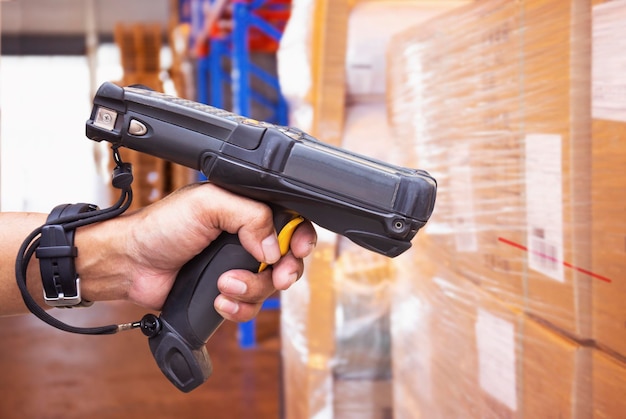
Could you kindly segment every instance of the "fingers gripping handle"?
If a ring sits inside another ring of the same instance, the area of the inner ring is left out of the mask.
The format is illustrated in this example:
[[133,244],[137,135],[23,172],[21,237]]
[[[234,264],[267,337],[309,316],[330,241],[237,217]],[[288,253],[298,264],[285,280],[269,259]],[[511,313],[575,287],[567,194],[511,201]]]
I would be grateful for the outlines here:
[[[266,265],[260,263],[243,248],[236,235],[222,233],[212,244],[185,265],[180,271],[158,319],[154,317],[143,320],[151,326],[143,330],[149,337],[149,345],[158,365],[166,377],[181,391],[188,392],[194,389],[206,381],[212,372],[212,365],[205,346],[206,342],[222,323],[225,319],[214,309],[214,301],[218,294],[217,281],[221,274],[232,269],[245,269],[255,272],[263,270]],[[282,255],[288,252],[290,239],[298,224],[303,221],[302,217],[286,212],[276,212],[274,219]]]
[[222,273],[232,269],[244,269],[255,270],[259,263],[243,249],[235,235],[223,233],[211,245],[184,266],[179,273],[175,283],[165,303],[159,319],[161,332],[149,338],[149,345],[159,367],[168,379],[183,392],[189,392],[207,380],[212,371],[210,359],[205,347],[206,342],[224,320],[214,307],[213,303],[218,293],[217,280]]

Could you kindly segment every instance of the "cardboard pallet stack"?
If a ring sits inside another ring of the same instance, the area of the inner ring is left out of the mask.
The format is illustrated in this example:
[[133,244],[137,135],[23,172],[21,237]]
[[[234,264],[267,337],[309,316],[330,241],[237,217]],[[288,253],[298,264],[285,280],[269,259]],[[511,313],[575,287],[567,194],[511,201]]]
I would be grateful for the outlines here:
[[624,151],[626,105],[623,94],[623,55],[618,52],[626,22],[626,1],[592,2],[588,0],[480,0],[397,35],[389,47],[389,120],[406,154],[404,164],[429,170],[439,182],[438,200],[433,216],[411,254],[396,259],[397,275],[392,316],[394,411],[399,418],[490,417],[619,417],[625,410],[624,317],[623,313],[626,209],[619,198],[626,189],[619,171],[626,162]]
[[289,124],[298,127],[316,137],[323,138],[327,142],[335,145],[339,144],[342,130],[345,101],[345,75],[344,68],[346,48],[347,18],[349,9],[347,0],[300,0],[293,2],[291,17],[283,34],[277,55],[278,65],[277,69],[282,92],[289,104]]
[[[568,417],[618,417],[626,410],[626,207],[621,198],[626,190],[621,170],[626,162],[626,96],[624,94],[623,29],[626,28],[626,0],[478,0],[455,4],[453,2],[295,2],[291,28],[306,28],[296,42],[289,42],[279,52],[284,74],[302,78],[285,82],[294,124],[333,144],[404,166],[427,170],[439,181],[437,203],[431,220],[415,240],[413,249],[393,260],[383,259],[322,231],[319,249],[308,263],[304,280],[286,292],[282,311],[286,417],[509,418]],[[404,27],[398,16],[415,17],[413,7],[447,7]],[[328,20],[304,20],[314,9]],[[295,60],[302,72],[286,65]],[[305,4],[309,14],[296,12]]]
[[589,417],[591,350],[520,311],[513,309],[492,293],[476,285],[447,265],[437,246],[424,236],[405,263],[399,269],[392,318],[394,393],[394,418],[446,418],[450,417],[483,418]]
[[[281,303],[281,319],[283,342],[285,409],[285,418],[325,417],[330,418],[388,418],[393,416],[392,399],[390,305],[395,275],[391,260],[363,249],[327,231],[318,231],[320,235],[316,251],[307,264],[304,278],[285,293]],[[289,103],[291,125],[297,126],[325,142],[393,163],[401,159],[402,151],[396,148],[386,115],[386,49],[393,34],[467,1],[312,1],[300,0],[293,3],[293,11],[278,52],[278,67],[282,90]]]
[[[115,27],[114,32],[115,41],[120,51],[121,65],[123,72],[123,78],[116,83],[122,86],[141,85],[157,91],[163,92],[164,88],[162,79],[161,52],[163,41],[163,29],[159,23],[136,23],[128,24],[119,22]],[[131,208],[135,209],[143,207],[157,201],[173,191],[195,180],[196,174],[191,169],[151,156],[128,149],[122,149],[120,152],[123,160],[132,164],[134,180],[133,185],[134,197]],[[117,200],[119,194],[113,190],[112,195],[113,201]],[[109,162],[112,169],[114,162]]]
[[626,59],[623,53],[623,41],[626,30],[626,1],[593,0],[592,16],[592,159],[591,196],[592,204],[591,271],[598,276],[592,283],[592,308],[593,340],[601,350],[594,350],[592,378],[593,386],[593,408],[598,417],[610,417],[626,410],[626,362],[626,312],[623,302],[626,295],[626,204],[623,199],[615,198],[626,194],[626,179],[620,175],[626,161],[626,85],[623,78]]

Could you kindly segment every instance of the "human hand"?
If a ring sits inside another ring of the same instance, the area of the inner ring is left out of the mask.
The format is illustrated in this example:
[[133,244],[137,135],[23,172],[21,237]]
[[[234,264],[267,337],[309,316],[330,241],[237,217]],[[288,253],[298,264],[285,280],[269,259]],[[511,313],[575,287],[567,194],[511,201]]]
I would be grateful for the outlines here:
[[[182,266],[205,248],[224,231],[237,234],[243,247],[258,260],[274,266],[258,274],[245,270],[232,270],[225,273],[218,279],[218,287],[221,293],[213,303],[217,311],[226,319],[239,322],[251,320],[259,311],[263,302],[276,291],[288,289],[303,273],[303,259],[312,252],[316,242],[316,233],[311,223],[307,221],[299,225],[292,237],[290,251],[281,258],[270,208],[264,204],[231,193],[209,183],[190,185],[139,211],[102,223],[87,227],[75,238],[79,253],[77,269],[81,276],[85,299],[112,299],[123,298],[142,306],[157,310],[161,308]],[[88,241],[88,237],[98,237],[97,242],[107,248],[99,253],[103,256],[95,257],[92,250],[96,243]],[[122,287],[116,287],[112,278],[113,272],[124,276]],[[112,242],[118,249],[110,249]],[[116,256],[107,258],[109,252]]]

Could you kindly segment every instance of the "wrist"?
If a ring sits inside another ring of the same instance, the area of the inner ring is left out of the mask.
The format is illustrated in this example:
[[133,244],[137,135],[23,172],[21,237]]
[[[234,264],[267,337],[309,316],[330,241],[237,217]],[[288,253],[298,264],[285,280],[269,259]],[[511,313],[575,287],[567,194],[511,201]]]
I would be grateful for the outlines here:
[[42,227],[39,239],[39,243],[35,251],[39,263],[45,303],[50,306],[59,307],[71,307],[88,306],[93,303],[81,296],[80,279],[76,272],[75,261],[77,250],[74,244],[75,228],[71,225],[89,213],[98,210],[97,206],[84,203],[76,204],[64,204],[56,206],[47,217],[46,224]]
[[84,299],[91,301],[120,300],[127,298],[130,286],[128,253],[125,249],[127,241],[119,238],[127,236],[123,233],[124,223],[114,219],[78,228],[75,234],[75,245],[77,249],[77,256],[75,260],[76,271],[81,280],[81,292]]

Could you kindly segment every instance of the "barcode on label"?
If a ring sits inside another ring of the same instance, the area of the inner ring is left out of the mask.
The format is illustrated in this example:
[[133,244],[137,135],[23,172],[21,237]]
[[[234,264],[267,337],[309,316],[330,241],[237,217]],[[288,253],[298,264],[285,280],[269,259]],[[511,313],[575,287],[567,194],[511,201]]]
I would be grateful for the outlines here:
[[562,264],[558,245],[546,239],[543,234],[543,230],[539,229],[534,229],[530,239],[528,248],[529,258],[529,267],[561,282],[564,282],[563,275]]
[[531,256],[532,262],[536,265],[540,266],[542,270],[547,270],[552,272],[556,271],[558,265],[556,259],[556,246],[543,240],[534,238],[531,247]]

